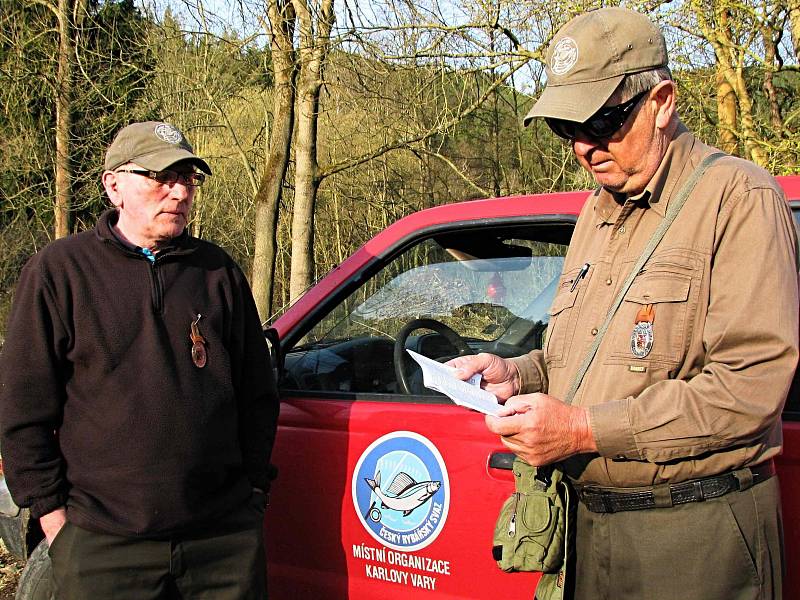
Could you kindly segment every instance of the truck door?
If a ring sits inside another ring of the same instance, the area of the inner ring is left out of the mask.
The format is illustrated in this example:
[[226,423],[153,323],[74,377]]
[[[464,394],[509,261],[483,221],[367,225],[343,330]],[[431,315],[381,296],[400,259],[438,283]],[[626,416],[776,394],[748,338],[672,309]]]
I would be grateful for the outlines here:
[[485,427],[483,415],[462,408],[423,386],[420,372],[404,350],[409,349],[443,362],[460,354],[485,351],[512,357],[542,346],[548,320],[548,311],[571,233],[573,218],[543,220],[531,217],[503,223],[489,221],[419,233],[415,240],[388,250],[386,256],[351,274],[349,289],[283,337],[285,362],[281,386],[283,402],[278,439],[273,460],[281,470],[272,499],[268,531],[271,593],[280,598],[404,599],[410,597],[530,599],[537,579],[533,574],[504,575],[491,557],[492,533],[497,512],[513,489],[509,453]]

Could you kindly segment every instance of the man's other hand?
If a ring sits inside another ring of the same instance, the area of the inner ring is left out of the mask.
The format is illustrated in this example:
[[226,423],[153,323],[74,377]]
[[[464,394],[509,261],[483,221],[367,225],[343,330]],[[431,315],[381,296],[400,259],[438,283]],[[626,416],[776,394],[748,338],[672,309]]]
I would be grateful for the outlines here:
[[588,413],[584,408],[568,405],[556,398],[545,394],[536,393],[512,397],[505,404],[506,409],[514,410],[512,415],[498,417],[486,416],[486,424],[490,431],[501,436],[501,440],[505,446],[532,466],[543,466],[559,461],[576,454],[596,451],[597,447],[589,424]]
[[39,519],[41,527],[49,545],[55,538],[58,533],[66,522],[66,511],[64,507],[60,507],[51,512],[44,515]]
[[514,363],[495,355],[487,353],[480,353],[476,355],[463,356],[447,361],[447,365],[457,368],[456,377],[465,381],[478,372],[482,375],[481,387],[494,394],[501,403],[518,393],[520,389],[519,373]]

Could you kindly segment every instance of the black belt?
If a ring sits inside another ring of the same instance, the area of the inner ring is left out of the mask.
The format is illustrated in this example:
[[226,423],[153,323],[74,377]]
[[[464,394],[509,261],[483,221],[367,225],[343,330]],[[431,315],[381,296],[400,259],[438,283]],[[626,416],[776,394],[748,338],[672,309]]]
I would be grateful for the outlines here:
[[628,492],[613,491],[606,488],[587,486],[578,488],[579,498],[590,511],[600,513],[608,513],[666,507],[719,497],[733,491],[743,491],[776,475],[773,460],[758,465],[715,476],[673,484],[664,484]]

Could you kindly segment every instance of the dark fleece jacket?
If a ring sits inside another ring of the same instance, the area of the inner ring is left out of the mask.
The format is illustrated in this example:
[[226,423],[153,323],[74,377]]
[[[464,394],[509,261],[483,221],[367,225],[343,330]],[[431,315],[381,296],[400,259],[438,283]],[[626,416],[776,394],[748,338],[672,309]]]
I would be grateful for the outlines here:
[[[8,485],[16,502],[38,517],[66,503],[69,520],[87,529],[128,536],[157,537],[199,529],[247,500],[253,487],[268,487],[268,464],[276,428],[278,401],[262,329],[246,279],[231,258],[217,246],[183,234],[152,263],[144,255],[118,241],[111,228],[118,214],[112,209],[102,215],[95,229],[49,244],[26,264],[18,284],[0,362],[0,441]],[[199,313],[199,333],[206,339],[207,363],[203,369],[194,365],[191,354],[190,326]]]

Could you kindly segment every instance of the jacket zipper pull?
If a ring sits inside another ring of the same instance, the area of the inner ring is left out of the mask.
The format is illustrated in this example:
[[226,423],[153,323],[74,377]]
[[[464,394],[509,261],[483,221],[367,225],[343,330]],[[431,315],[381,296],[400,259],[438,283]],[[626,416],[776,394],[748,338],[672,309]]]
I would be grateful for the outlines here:
[[206,341],[200,333],[198,324],[203,315],[197,314],[196,319],[191,322],[190,329],[190,339],[192,343],[191,354],[192,359],[196,367],[203,368],[207,362],[207,355],[205,347]]
[[516,523],[517,511],[520,493],[514,493],[514,506],[509,524],[508,533],[507,531],[508,536],[514,538],[516,531]]

